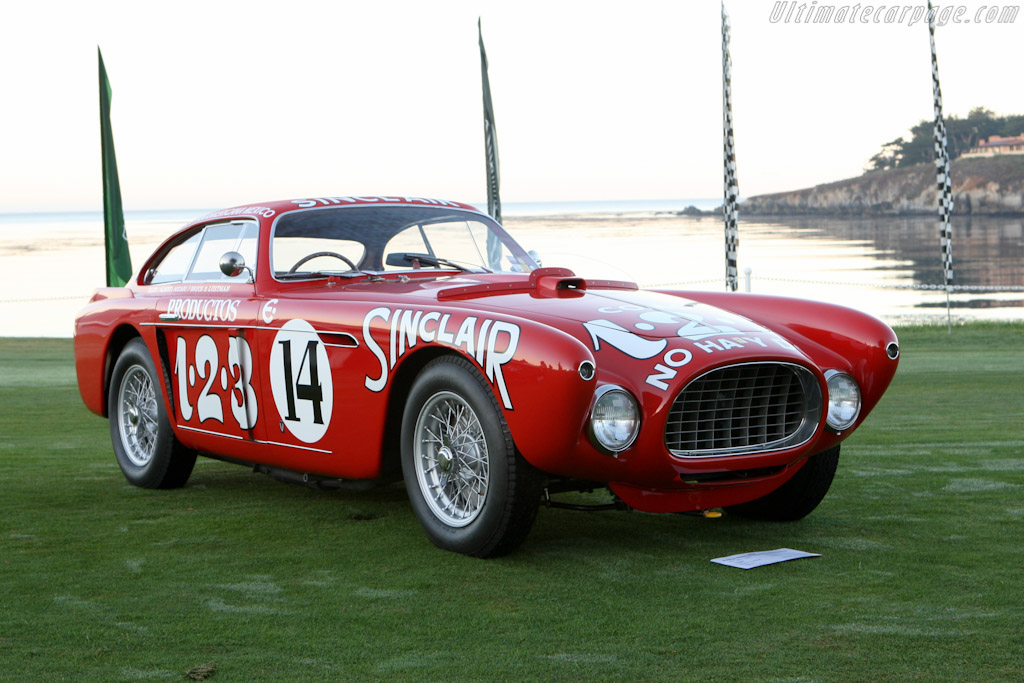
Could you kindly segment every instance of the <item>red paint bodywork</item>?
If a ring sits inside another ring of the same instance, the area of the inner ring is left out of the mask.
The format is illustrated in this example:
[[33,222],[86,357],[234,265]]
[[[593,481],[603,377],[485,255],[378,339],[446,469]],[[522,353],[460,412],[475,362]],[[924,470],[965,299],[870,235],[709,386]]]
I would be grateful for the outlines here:
[[[554,476],[607,484],[626,504],[641,510],[661,512],[694,511],[737,504],[762,497],[787,481],[807,460],[846,438],[875,406],[896,371],[898,361],[887,356],[886,347],[898,341],[890,328],[872,317],[847,308],[796,299],[724,293],[637,290],[632,283],[585,281],[562,269],[544,268],[528,273],[477,274],[427,271],[341,279],[278,281],[267,266],[274,223],[289,211],[343,201],[320,199],[247,206],[211,214],[185,227],[176,235],[230,219],[258,220],[259,236],[254,282],[211,286],[188,284],[146,285],[146,275],[177,238],[169,237],[126,288],[100,289],[76,320],[75,353],[80,392],[88,409],[105,416],[111,370],[124,343],[141,336],[160,369],[163,398],[177,439],[200,452],[327,477],[376,480],[393,473],[404,399],[419,368],[439,354],[459,354],[475,362],[489,379],[518,449],[531,464]],[[672,456],[664,444],[666,416],[676,395],[692,379],[719,366],[758,361],[783,361],[811,369],[827,397],[824,372],[832,368],[851,374],[862,388],[863,406],[856,425],[839,436],[824,427],[824,414],[812,438],[798,447],[764,453],[688,458]],[[270,381],[275,339],[288,321],[308,321],[324,345],[333,389],[324,434],[306,442],[284,428],[286,410],[276,404]],[[634,445],[613,457],[597,450],[586,434],[595,389],[610,382],[626,389],[640,401],[642,426]],[[604,337],[615,328],[629,330],[662,351],[648,358],[630,357]],[[241,367],[251,372],[249,402],[259,406],[253,425],[232,418],[245,390]],[[183,300],[197,300],[196,319],[168,322],[159,320]],[[407,205],[431,201],[390,197],[342,198],[352,205]],[[185,419],[184,406],[202,403],[215,414],[219,401],[221,419]],[[244,340],[252,361],[232,364],[228,356]],[[597,365],[596,378],[582,380],[578,368],[587,360]],[[475,212],[474,208],[445,201],[444,206]],[[654,323],[639,321],[643,312],[653,313]],[[762,472],[731,479],[728,472]],[[503,353],[514,347],[514,355],[499,365]],[[512,328],[518,328],[518,344],[512,344]],[[680,336],[684,322],[693,334]]]

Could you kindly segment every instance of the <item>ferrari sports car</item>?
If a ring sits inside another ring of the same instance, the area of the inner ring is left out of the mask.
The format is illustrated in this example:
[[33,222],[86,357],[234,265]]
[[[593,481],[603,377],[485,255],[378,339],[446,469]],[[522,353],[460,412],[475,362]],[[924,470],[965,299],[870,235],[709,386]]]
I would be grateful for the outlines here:
[[360,489],[403,479],[415,514],[432,542],[444,549],[485,558],[510,552],[526,539],[541,503],[568,506],[563,493],[610,488],[610,506],[662,513],[735,514],[764,520],[797,520],[811,512],[826,495],[837,467],[841,443],[875,407],[897,369],[900,345],[889,326],[861,312],[813,301],[741,294],[639,289],[633,282],[585,279],[564,268],[543,266],[490,217],[463,203],[383,196],[310,198],[236,207],[207,215],[184,227],[160,245],[127,287],[99,289],[76,320],[75,355],[80,392],[88,409],[109,419],[113,450],[126,479],[139,487],[170,488],[186,484],[198,454],[244,465],[275,478],[325,489]]

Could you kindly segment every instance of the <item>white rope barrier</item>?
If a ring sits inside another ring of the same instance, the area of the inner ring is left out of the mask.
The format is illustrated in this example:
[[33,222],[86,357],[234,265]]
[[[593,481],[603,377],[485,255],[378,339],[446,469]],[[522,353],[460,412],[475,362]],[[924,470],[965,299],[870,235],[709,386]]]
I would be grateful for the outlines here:
[[[777,277],[759,277],[758,280],[774,282],[850,287],[854,288],[858,287],[876,289],[934,291],[967,292],[982,292],[1001,293],[1024,292],[1024,286],[951,285],[947,289],[947,285],[917,284],[908,285],[819,280],[806,280]],[[670,287],[712,283],[719,283],[720,279],[706,279],[702,280],[680,281],[644,285],[648,288]]]
[[69,301],[78,300],[85,304],[90,300],[92,293],[80,296],[45,297],[38,298],[4,299],[0,299],[0,304],[31,303],[57,301]]
[[[941,284],[884,284],[857,282],[824,280],[811,280],[766,276],[761,276],[756,280],[806,285],[818,285],[877,289],[931,291],[970,292],[1007,293],[1024,292],[1024,286],[952,285],[948,287]],[[77,300],[86,303],[91,299],[92,293],[76,296],[35,297],[31,298],[0,299],[0,304],[10,304],[33,303]],[[720,283],[720,278],[707,278],[703,279],[642,284],[644,288],[676,287]]]

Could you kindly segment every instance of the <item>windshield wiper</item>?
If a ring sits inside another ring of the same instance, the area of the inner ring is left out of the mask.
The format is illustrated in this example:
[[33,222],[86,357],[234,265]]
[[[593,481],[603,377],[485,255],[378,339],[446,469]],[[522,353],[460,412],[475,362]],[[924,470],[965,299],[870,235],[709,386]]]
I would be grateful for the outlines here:
[[279,280],[306,279],[335,277],[352,278],[367,276],[366,272],[359,270],[333,271],[320,270],[315,271],[301,271],[277,274],[276,277]]
[[450,260],[432,255],[423,253],[398,252],[389,254],[386,259],[386,264],[393,266],[413,266],[418,262],[419,264],[438,267],[443,266],[454,268],[463,272],[492,272],[487,269],[482,267],[474,269]]

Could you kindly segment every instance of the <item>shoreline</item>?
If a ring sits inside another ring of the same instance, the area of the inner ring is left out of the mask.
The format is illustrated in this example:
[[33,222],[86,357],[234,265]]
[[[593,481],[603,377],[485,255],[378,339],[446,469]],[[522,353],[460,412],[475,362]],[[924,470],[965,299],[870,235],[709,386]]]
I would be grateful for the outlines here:
[[[945,317],[938,317],[926,315],[915,316],[909,315],[896,318],[891,318],[886,321],[888,325],[898,332],[902,329],[928,329],[932,328],[946,330],[947,324]],[[1024,331],[1024,320],[1014,319],[966,319],[960,318],[953,321],[952,329],[987,329],[1020,328]],[[74,340],[74,335],[13,335],[0,333],[0,343],[8,341],[30,342],[34,340],[63,340],[70,341]]]
[[[791,191],[749,197],[739,204],[740,215],[786,216],[833,216],[843,218],[857,218],[938,216],[938,197],[935,166],[929,162],[911,166],[868,172],[856,177]],[[1024,218],[1024,154],[1008,154],[984,158],[958,158],[951,163],[953,206],[952,217]]]
[[[745,211],[744,205],[740,204],[738,208],[740,220],[755,218],[800,218],[815,217],[845,219],[863,219],[884,218],[902,219],[938,217],[938,206],[931,210],[880,210],[868,208],[858,210],[840,207],[822,208],[809,207],[801,209],[793,208],[778,211],[757,209]],[[954,210],[950,219],[992,218],[997,219],[1024,219],[1024,211],[975,212],[967,213]],[[705,212],[705,215],[720,215],[720,213]]]
[[[945,293],[934,288],[941,279],[934,217],[839,217],[803,216],[786,219],[741,215],[739,269],[752,268],[751,293],[826,300],[870,313],[891,323],[922,322],[945,317]],[[610,212],[506,217],[506,226],[520,244],[539,253],[545,265],[568,267],[583,278],[636,281],[641,287],[700,291],[721,290],[725,283],[721,214],[714,210],[692,215],[661,211]],[[24,283],[0,293],[0,336],[36,336],[66,338],[72,334],[74,317],[104,279],[102,222],[95,217],[81,222],[44,221],[5,224],[0,232],[0,265],[11,283]],[[979,218],[957,243],[957,283],[968,287],[1024,286],[1023,224],[1017,219]],[[954,320],[1024,320],[1024,292],[978,291],[955,292],[952,301]],[[133,266],[139,269],[159,243],[179,227],[159,215],[143,221],[128,215],[127,228]]]

